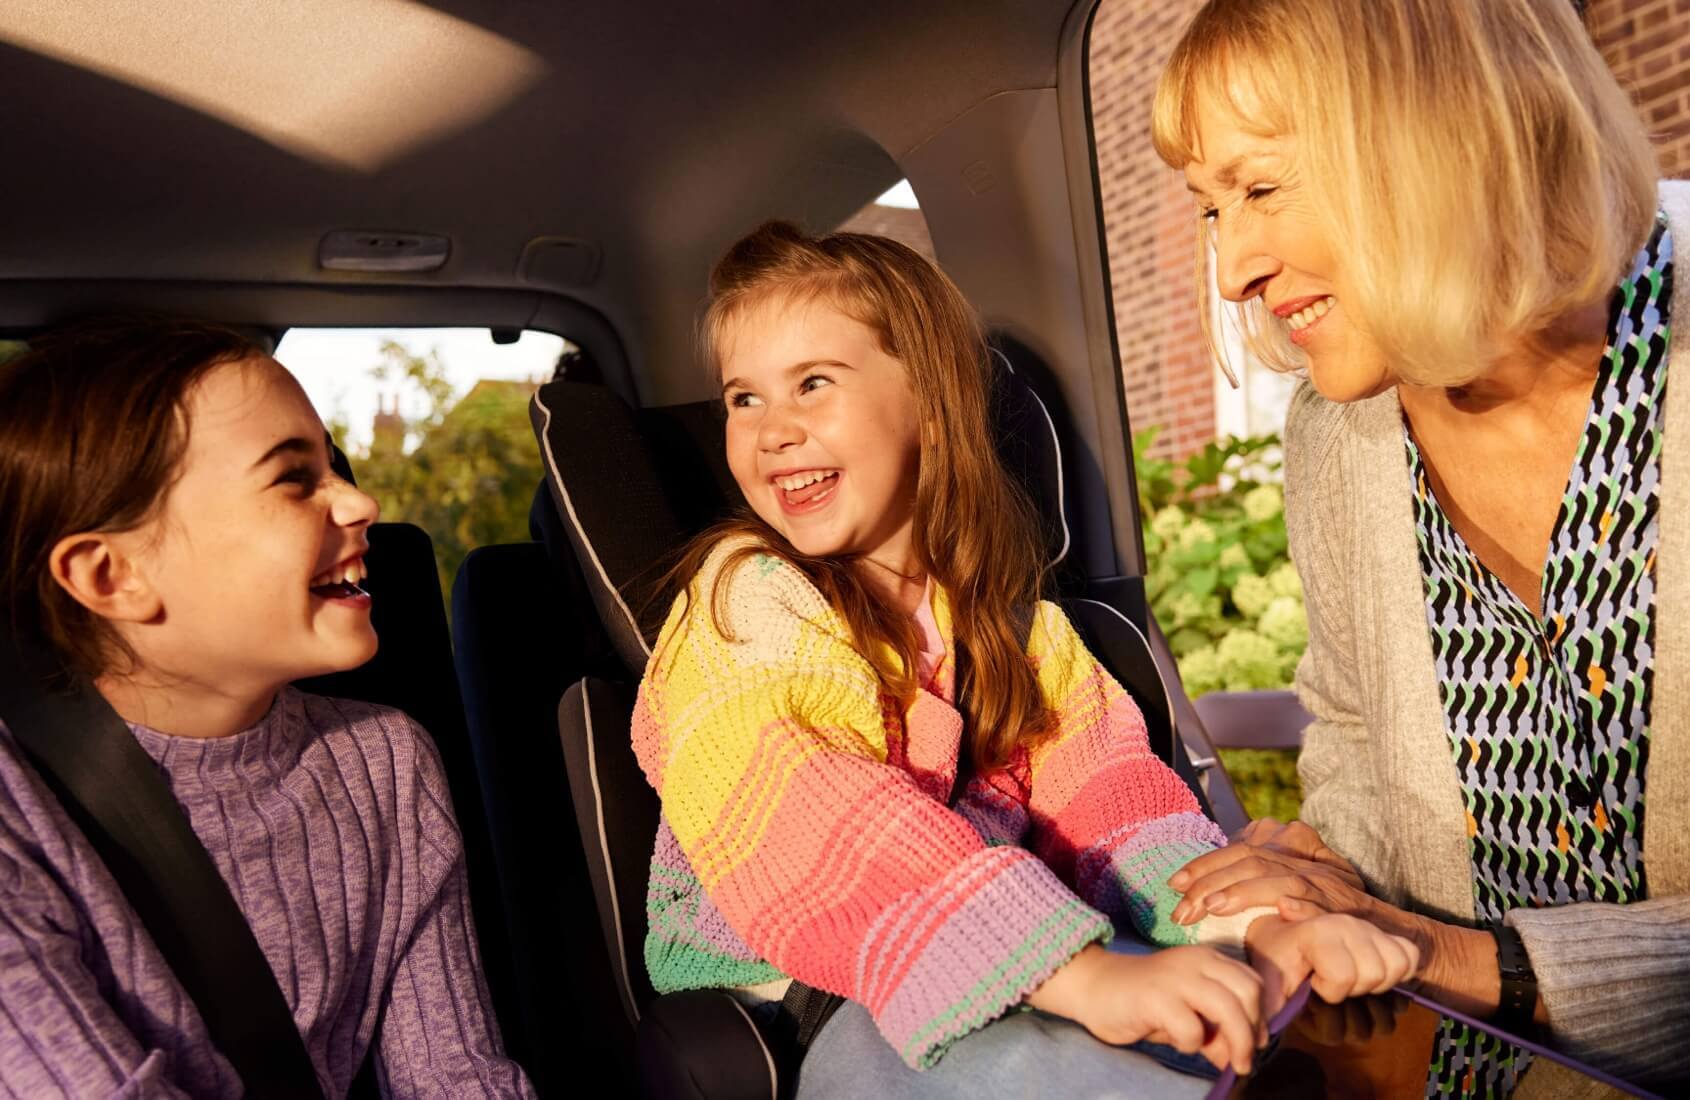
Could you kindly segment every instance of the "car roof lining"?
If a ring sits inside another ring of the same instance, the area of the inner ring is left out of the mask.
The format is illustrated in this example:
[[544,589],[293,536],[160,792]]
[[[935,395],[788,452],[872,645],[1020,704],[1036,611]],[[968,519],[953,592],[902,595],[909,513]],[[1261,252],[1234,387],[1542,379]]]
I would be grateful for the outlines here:
[[[537,57],[545,71],[493,112],[367,170],[313,160],[219,118],[122,79],[22,45],[0,17],[0,94],[9,103],[8,146],[30,154],[8,178],[9,201],[0,213],[0,280],[78,279],[342,286],[369,284],[544,291],[567,295],[604,315],[622,334],[644,398],[662,400],[692,369],[692,327],[709,265],[732,240],[768,216],[790,217],[818,230],[835,225],[900,178],[899,159],[985,99],[1004,90],[1053,86],[1061,31],[1072,0],[923,0],[868,0],[849,6],[741,0],[729,5],[509,5],[490,0],[435,0],[426,6]],[[379,277],[322,271],[315,262],[320,238],[337,228],[406,231],[450,236],[452,256],[437,274]],[[582,285],[533,284],[518,272],[524,246],[540,235],[587,241],[603,256],[596,279]],[[438,109],[430,79],[396,84],[388,114],[397,119]],[[297,62],[312,70],[341,55],[326,45]],[[0,323],[19,326],[9,290],[0,287]],[[349,12],[378,0],[345,0]]]

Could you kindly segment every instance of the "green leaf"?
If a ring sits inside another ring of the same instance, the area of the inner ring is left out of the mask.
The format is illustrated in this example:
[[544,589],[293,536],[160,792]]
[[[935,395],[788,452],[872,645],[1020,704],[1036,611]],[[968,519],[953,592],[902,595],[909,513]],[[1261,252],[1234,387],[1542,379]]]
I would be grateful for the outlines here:
[[1198,596],[1207,596],[1214,592],[1219,582],[1219,575],[1217,570],[1210,568],[1193,569],[1185,575],[1181,582],[1180,587],[1185,591]]

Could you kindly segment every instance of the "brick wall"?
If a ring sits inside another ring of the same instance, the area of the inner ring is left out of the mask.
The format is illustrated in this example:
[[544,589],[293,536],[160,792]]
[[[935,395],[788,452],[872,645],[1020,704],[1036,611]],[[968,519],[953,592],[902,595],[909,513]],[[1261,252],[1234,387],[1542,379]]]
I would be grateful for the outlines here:
[[1597,46],[1622,85],[1631,91],[1658,150],[1664,175],[1677,178],[1690,177],[1690,0],[1590,0],[1585,19]]
[[[1160,163],[1149,142],[1149,113],[1157,76],[1185,24],[1200,6],[1202,0],[1103,0],[1093,25],[1090,64],[1094,126],[1120,354],[1131,423],[1135,431],[1157,424],[1163,428],[1155,452],[1182,456],[1210,441],[1215,435],[1212,364],[1202,337],[1195,302],[1194,225],[1191,202],[1179,177]],[[1666,176],[1690,176],[1690,0],[1589,0],[1586,21],[1596,42],[1623,85],[1631,90],[1656,141]]]

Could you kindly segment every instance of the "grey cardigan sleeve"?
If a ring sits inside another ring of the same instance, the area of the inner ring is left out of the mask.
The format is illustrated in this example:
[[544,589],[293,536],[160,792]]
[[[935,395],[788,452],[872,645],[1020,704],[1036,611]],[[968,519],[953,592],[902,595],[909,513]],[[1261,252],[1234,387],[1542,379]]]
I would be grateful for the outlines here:
[[[1350,622],[1343,593],[1331,591],[1326,584],[1309,584],[1304,592],[1310,638],[1294,679],[1297,699],[1314,720],[1305,730],[1297,767],[1303,796],[1300,818],[1320,834],[1324,842],[1356,866],[1374,895],[1391,897],[1382,873],[1390,866],[1390,847],[1380,814],[1369,746],[1370,732],[1360,717],[1360,702],[1353,697],[1360,683]],[[1345,491],[1340,479],[1328,475],[1326,460],[1330,434],[1311,422],[1316,415],[1312,388],[1299,387],[1288,416],[1286,434],[1286,519],[1292,560],[1304,576],[1336,579],[1346,575],[1339,562],[1346,552],[1339,541],[1346,529],[1340,495]]]
[[1589,903],[1509,912],[1505,923],[1518,930],[1536,974],[1557,1049],[1641,1084],[1690,1080],[1690,896],[1674,896],[1624,905]]

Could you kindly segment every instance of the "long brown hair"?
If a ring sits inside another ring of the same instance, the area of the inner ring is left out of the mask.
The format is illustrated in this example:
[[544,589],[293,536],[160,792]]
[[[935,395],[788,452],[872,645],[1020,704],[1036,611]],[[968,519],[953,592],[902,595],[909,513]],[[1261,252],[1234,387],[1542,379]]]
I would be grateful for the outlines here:
[[122,658],[132,663],[136,656],[107,622],[75,601],[51,576],[50,557],[56,543],[71,533],[132,531],[152,516],[178,475],[190,432],[184,408],[191,387],[215,366],[258,353],[254,344],[241,333],[215,324],[155,317],[134,316],[90,319],[32,339],[30,350],[0,367],[0,547],[0,603],[16,636],[47,647],[65,672],[94,679]]
[[[1030,744],[1050,729],[1050,716],[1014,625],[1013,609],[1038,600],[1046,560],[1033,507],[999,461],[991,430],[991,367],[979,320],[959,290],[942,271],[912,250],[890,239],[848,232],[812,238],[787,222],[769,222],[734,245],[713,269],[701,335],[706,360],[720,378],[723,337],[751,306],[776,294],[792,300],[824,300],[876,332],[883,350],[904,365],[920,409],[920,457],[913,540],[917,561],[950,598],[954,640],[969,656],[962,691],[974,762],[983,769],[1005,765],[1018,745]],[[734,551],[725,569],[764,547],[803,571],[842,616],[858,650],[871,662],[891,693],[906,704],[916,694],[920,641],[914,622],[876,597],[854,557],[807,557],[748,510],[691,541],[659,591],[686,590],[714,546],[730,534],[752,534],[758,542]],[[719,631],[725,622],[719,603],[711,609]]]

